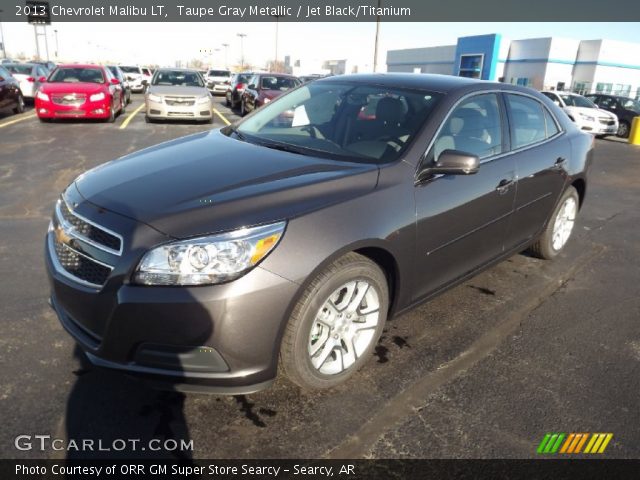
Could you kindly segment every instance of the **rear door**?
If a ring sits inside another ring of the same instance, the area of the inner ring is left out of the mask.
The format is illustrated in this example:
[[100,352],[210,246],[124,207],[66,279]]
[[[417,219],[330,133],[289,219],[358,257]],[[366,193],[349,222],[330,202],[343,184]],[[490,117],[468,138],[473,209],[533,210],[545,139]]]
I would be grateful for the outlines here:
[[0,66],[0,111],[4,111],[10,106],[11,100],[12,79],[10,74],[7,70]]
[[415,195],[417,223],[417,246],[414,300],[422,298],[496,258],[503,252],[503,243],[515,198],[515,161],[513,156],[505,155],[507,134],[504,108],[499,93],[482,93],[470,96],[454,107],[447,117],[423,163],[423,168],[434,162],[442,152],[448,149],[467,152],[478,156],[481,162],[478,172],[470,175],[436,175],[415,186]]
[[507,93],[505,97],[509,115],[511,145],[512,153],[516,163],[518,185],[514,211],[506,241],[506,248],[510,249],[531,240],[541,231],[552,211],[568,179],[567,167],[571,151],[567,135],[562,131],[559,123],[547,108],[537,99],[529,95],[517,93]]

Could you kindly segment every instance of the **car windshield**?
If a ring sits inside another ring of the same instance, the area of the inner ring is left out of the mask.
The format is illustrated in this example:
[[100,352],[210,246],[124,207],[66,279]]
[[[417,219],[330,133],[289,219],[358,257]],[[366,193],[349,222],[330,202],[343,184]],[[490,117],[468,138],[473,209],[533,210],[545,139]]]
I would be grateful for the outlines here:
[[231,76],[231,72],[230,71],[216,70],[209,70],[208,74],[209,76],[218,77],[229,77]]
[[107,67],[116,78],[119,78],[120,76],[120,72],[119,72],[117,67],[112,66],[108,66],[110,67]]
[[5,66],[12,74],[16,74],[31,75],[32,73],[33,66],[31,65],[24,64],[21,64],[17,65],[5,65]]
[[397,160],[406,149],[427,119],[443,94],[433,92],[378,86],[332,82],[312,82],[262,107],[236,127],[229,127],[228,134],[235,132],[238,138],[267,147],[292,151],[302,154],[322,156],[330,158],[380,163]]
[[578,95],[566,95],[560,94],[560,96],[567,106],[581,107],[586,108],[597,108],[593,102],[586,98]]
[[123,72],[128,73],[132,73],[139,74],[141,73],[139,67],[131,66],[120,66],[120,68]]
[[160,70],[154,76],[151,84],[158,86],[173,86],[196,87],[204,87],[201,77],[198,72],[192,71],[170,70]]
[[86,83],[104,83],[105,81],[102,70],[98,68],[74,67],[63,67],[55,70],[48,79],[48,82],[55,83],[77,83],[81,82]]
[[260,80],[260,87],[265,90],[286,91],[293,88],[297,86],[301,83],[297,78],[286,77],[270,76],[262,76]]
[[623,99],[621,102],[624,108],[633,110],[637,112],[640,112],[640,102],[632,99]]

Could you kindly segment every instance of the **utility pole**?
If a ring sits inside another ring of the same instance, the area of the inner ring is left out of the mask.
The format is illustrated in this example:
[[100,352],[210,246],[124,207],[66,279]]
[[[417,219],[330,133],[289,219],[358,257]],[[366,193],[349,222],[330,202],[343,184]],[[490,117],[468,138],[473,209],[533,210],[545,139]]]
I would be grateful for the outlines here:
[[237,36],[240,37],[241,47],[241,69],[244,69],[244,59],[243,44],[243,40],[247,35],[248,34],[241,33],[237,33]]
[[[378,45],[379,34],[380,22],[380,15],[377,15],[376,25],[375,40],[374,50],[373,69],[374,74],[377,70]],[[381,6],[381,0],[378,0],[378,12]]]
[[[2,26],[1,17],[0,19],[0,41],[2,45],[3,58],[7,58],[5,42],[4,41],[4,36]],[[0,9],[0,16],[3,12],[4,11]]]
[[275,58],[273,66],[274,70],[277,72],[279,71],[278,62],[278,35],[279,19],[279,15],[274,15],[275,19],[276,19],[275,38]]

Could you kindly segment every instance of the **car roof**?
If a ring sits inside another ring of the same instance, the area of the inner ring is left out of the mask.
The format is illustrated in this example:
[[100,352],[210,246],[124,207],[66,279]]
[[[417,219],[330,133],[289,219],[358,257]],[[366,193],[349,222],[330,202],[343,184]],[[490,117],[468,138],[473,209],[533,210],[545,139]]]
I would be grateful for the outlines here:
[[498,84],[495,82],[491,82],[449,75],[405,73],[369,73],[365,74],[356,74],[340,75],[322,78],[317,80],[317,82],[340,82],[345,81],[349,82],[392,87],[404,87],[420,89],[426,89],[443,93],[474,85],[497,85],[513,87],[513,85],[507,84]]

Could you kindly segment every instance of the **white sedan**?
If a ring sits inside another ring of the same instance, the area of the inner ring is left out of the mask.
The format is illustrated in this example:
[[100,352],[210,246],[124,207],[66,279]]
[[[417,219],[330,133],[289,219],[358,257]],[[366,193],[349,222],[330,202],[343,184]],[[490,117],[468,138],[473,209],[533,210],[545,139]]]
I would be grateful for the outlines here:
[[559,91],[543,91],[542,93],[549,98],[566,112],[570,119],[575,122],[580,129],[586,132],[594,134],[598,136],[615,135],[618,130],[618,119],[616,115],[603,109],[599,109],[594,103],[581,95],[569,92]]

